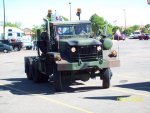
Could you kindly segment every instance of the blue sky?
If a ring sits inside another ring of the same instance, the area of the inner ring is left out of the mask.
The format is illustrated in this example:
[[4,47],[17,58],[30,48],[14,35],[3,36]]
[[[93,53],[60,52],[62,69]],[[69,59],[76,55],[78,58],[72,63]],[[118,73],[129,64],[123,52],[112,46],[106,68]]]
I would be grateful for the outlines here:
[[[62,15],[68,18],[69,20],[70,9],[69,2],[71,2],[72,21],[73,20],[77,20],[78,18],[76,15],[76,11],[77,7],[82,9],[81,18],[83,20],[89,20],[90,16],[96,13],[97,14],[102,17],[110,23],[115,25],[124,26],[125,20],[124,21],[124,16],[125,14],[123,9],[125,9],[126,15],[126,22],[127,26],[132,25],[138,24],[139,25],[150,24],[150,5],[147,4],[147,0],[5,0],[6,16],[6,20],[12,22],[18,22],[22,23],[22,27],[30,27],[30,28],[34,25],[38,25],[42,24],[43,20],[43,16],[44,18],[47,14],[47,9],[52,9],[54,14],[56,9],[57,14]],[[3,4],[2,0],[0,2],[0,21],[3,21]],[[117,20],[117,23],[113,23],[114,20]]]

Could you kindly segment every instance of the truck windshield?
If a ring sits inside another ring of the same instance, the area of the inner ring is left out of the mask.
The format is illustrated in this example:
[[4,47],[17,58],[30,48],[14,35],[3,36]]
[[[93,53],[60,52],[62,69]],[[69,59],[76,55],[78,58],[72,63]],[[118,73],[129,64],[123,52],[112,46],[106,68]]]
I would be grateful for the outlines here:
[[89,24],[77,24],[79,25],[74,25],[75,33],[77,35],[84,35],[82,34],[88,35],[91,31],[91,25]]
[[57,26],[56,29],[58,35],[73,35],[74,30],[73,26],[65,25],[66,26],[62,25],[64,26]]
[[90,35],[91,31],[91,25],[86,23],[82,24],[78,24],[72,25],[62,25],[56,26],[56,31],[57,35],[61,36],[61,37],[65,36],[63,37],[70,36],[78,36],[76,35],[80,36],[78,35],[83,36],[85,36]]

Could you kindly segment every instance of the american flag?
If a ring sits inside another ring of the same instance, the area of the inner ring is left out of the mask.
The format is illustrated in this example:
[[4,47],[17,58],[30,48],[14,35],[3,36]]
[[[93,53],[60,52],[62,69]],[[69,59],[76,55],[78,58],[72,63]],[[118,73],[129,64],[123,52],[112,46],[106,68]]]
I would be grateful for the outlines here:
[[118,28],[115,33],[116,34],[114,35],[121,36],[120,30]]

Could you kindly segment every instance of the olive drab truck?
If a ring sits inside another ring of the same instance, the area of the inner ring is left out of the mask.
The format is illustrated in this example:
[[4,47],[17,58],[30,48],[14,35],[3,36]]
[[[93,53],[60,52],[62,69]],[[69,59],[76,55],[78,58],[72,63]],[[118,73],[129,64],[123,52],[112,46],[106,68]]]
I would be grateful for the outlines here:
[[111,40],[111,39],[108,38],[104,36],[101,40],[94,39],[91,35],[92,34],[91,23],[90,21],[54,21],[54,22],[47,20],[49,19],[44,19],[45,25],[45,30],[46,31],[42,32],[39,30],[37,30],[37,37],[38,35],[37,44],[37,56],[28,56],[24,58],[25,64],[25,72],[29,80],[32,80],[37,83],[42,82],[52,81],[54,86],[55,90],[59,92],[64,90],[64,87],[68,86],[77,80],[86,81],[87,81],[91,78],[99,77],[102,81],[102,87],[105,88],[109,88],[110,86],[110,80],[112,76],[112,72],[110,68],[112,67],[116,67],[120,66],[120,62],[117,57],[117,53],[115,50],[111,50],[113,44]]

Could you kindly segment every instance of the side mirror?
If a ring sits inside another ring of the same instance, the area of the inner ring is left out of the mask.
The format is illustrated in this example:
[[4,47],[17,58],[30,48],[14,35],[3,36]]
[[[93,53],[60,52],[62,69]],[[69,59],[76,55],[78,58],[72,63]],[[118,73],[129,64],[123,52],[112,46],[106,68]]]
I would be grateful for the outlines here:
[[90,38],[93,38],[94,36],[94,32],[91,32],[90,34]]

